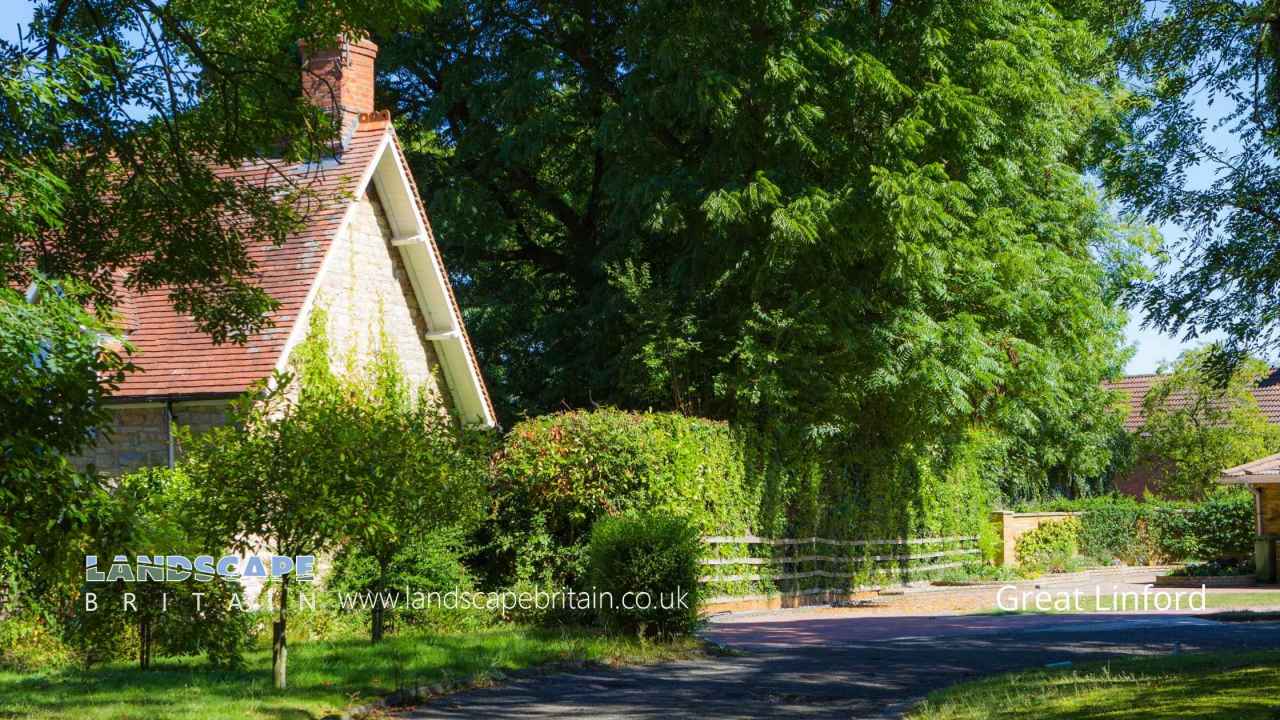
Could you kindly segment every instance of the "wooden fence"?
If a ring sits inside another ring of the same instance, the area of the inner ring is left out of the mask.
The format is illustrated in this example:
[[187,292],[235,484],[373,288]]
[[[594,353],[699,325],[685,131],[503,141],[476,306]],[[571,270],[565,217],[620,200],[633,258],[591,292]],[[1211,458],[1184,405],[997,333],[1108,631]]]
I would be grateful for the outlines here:
[[[905,582],[948,569],[960,567],[981,551],[976,547],[977,536],[957,536],[907,539],[841,540],[817,537],[772,539],[753,536],[711,536],[702,538],[710,556],[699,561],[707,569],[730,570],[727,574],[711,573],[701,576],[700,583],[710,586],[737,586],[734,591],[707,598],[711,604],[760,599],[778,595],[799,596],[843,594],[879,588],[888,582]],[[811,586],[810,579],[836,580],[835,584],[819,580],[823,586]]]

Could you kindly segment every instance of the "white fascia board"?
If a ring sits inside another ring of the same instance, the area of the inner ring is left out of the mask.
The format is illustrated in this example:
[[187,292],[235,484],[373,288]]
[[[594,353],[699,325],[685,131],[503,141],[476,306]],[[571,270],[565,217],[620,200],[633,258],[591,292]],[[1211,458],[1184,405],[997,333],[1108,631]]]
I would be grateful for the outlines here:
[[457,411],[463,422],[491,427],[497,424],[484,398],[483,381],[476,370],[476,364],[463,335],[461,313],[455,305],[444,270],[438,261],[431,235],[408,177],[408,170],[399,160],[399,154],[391,150],[390,143],[396,140],[389,134],[388,146],[375,162],[377,169],[373,179],[393,227],[393,236],[405,242],[395,242],[405,263],[420,308],[427,320],[428,331],[424,339],[433,343]]

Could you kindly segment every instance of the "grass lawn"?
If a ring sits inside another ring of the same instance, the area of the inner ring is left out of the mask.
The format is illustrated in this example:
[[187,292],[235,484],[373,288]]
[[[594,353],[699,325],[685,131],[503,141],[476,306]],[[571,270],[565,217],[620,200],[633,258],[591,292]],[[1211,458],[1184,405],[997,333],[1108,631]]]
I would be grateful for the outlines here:
[[[1267,590],[1240,592],[1216,592],[1211,589],[1206,592],[1205,607],[1206,611],[1251,608],[1280,608],[1280,590]],[[1070,610],[1038,610],[1033,606],[1010,611],[995,611],[995,614],[1022,613],[1055,614],[1067,614],[1081,612],[1099,612],[1098,598],[1094,594],[1084,593],[1081,598],[1079,606]],[[1119,607],[1118,601],[1110,595],[1108,591],[1104,591],[1101,600],[1102,612],[1115,613],[1139,613],[1143,610],[1133,607],[1131,599],[1127,609]],[[1152,593],[1183,593],[1181,612],[1198,612],[1198,602],[1196,611],[1190,610],[1187,605],[1187,593],[1193,591],[1189,589],[1155,588]],[[1053,588],[1047,588],[1045,592],[1057,597]]]
[[239,671],[213,671],[198,658],[158,659],[146,673],[128,665],[112,665],[85,671],[64,671],[45,674],[0,673],[0,718],[127,719],[131,720],[243,718],[286,720],[317,719],[351,705],[364,703],[396,690],[398,675],[405,685],[482,680],[501,673],[558,661],[643,662],[695,654],[700,645],[695,639],[669,644],[652,644],[576,631],[543,631],[510,626],[465,634],[396,636],[374,647],[365,639],[290,644],[289,689],[279,692],[272,689],[269,647],[246,653],[246,669]]
[[1120,659],[1068,669],[1024,671],[966,683],[930,695],[928,700],[908,714],[907,720],[1075,720],[1131,717],[1240,720],[1273,720],[1280,715],[1280,651],[1246,653],[1219,653]]
[[[1205,604],[1207,610],[1244,608],[1251,607],[1280,607],[1280,591],[1236,592],[1215,592],[1209,589],[1206,593]],[[1086,596],[1082,605],[1083,611],[1090,612],[1097,610],[1097,597]],[[1104,593],[1102,600],[1102,607],[1111,609],[1115,602],[1110,596]],[[1163,589],[1157,588],[1153,592],[1183,592],[1184,596],[1190,590],[1180,589]]]

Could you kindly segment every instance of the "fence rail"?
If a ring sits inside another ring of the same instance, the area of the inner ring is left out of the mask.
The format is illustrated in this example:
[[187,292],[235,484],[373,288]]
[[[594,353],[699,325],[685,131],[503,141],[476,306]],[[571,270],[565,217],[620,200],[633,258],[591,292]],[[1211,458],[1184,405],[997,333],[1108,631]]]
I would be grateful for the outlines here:
[[819,555],[767,558],[717,558],[699,560],[700,564],[705,566],[728,565],[780,565],[804,562],[833,562],[852,563],[920,560],[971,554],[977,554],[981,551],[976,548],[968,548],[919,554],[876,555],[861,557],[846,557]]
[[[850,574],[818,570],[792,573],[783,573],[772,575],[751,574],[719,576],[701,576],[698,581],[702,583],[723,582],[756,582],[766,580],[790,580],[816,577],[835,578],[849,578]],[[963,566],[964,562],[952,562],[925,566],[916,569],[915,572],[922,574],[944,569],[949,569]]]
[[[811,578],[855,579],[855,568],[860,570],[874,563],[910,563],[920,561],[941,560],[945,562],[924,563],[905,569],[907,573],[920,575],[963,566],[965,557],[980,554],[980,549],[962,547],[920,553],[904,552],[845,557],[826,554],[783,554],[776,557],[741,557],[700,559],[699,564],[705,567],[742,566],[765,568],[783,568],[781,573],[745,573],[726,575],[703,575],[699,580],[702,584],[715,583],[767,582],[795,581]],[[902,539],[841,540],[817,537],[799,538],[763,538],[751,535],[739,536],[712,536],[701,538],[705,545],[754,545],[785,548],[784,553],[799,551],[806,545],[816,550],[818,545],[837,547],[880,547],[891,548],[951,544],[965,544],[978,541],[978,536],[956,536]],[[829,569],[804,569],[793,567],[805,563],[823,563],[845,565],[847,570]],[[959,561],[946,562],[954,557]],[[812,587],[802,592],[812,592]]]
[[779,546],[814,544],[824,544],[850,547],[876,545],[909,545],[953,542],[976,541],[978,536],[952,536],[948,537],[880,540],[839,540],[816,537],[788,539],[771,539],[747,535],[749,536],[709,536],[702,538],[703,543],[708,545],[727,544],[753,544]]

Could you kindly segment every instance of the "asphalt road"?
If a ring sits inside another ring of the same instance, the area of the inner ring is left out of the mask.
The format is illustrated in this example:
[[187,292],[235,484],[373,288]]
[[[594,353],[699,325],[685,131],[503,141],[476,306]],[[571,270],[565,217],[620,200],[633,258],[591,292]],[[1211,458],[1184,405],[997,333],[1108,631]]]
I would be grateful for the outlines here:
[[713,641],[746,651],[741,655],[614,670],[591,669],[517,681],[512,684],[453,695],[417,709],[410,718],[564,718],[619,719],[658,718],[896,718],[931,690],[982,675],[1066,660],[1083,661],[1118,655],[1280,647],[1280,623],[1224,623],[1177,615],[1116,616],[1112,615],[900,616],[817,616],[774,612],[758,617],[735,617],[710,624],[706,635]]

